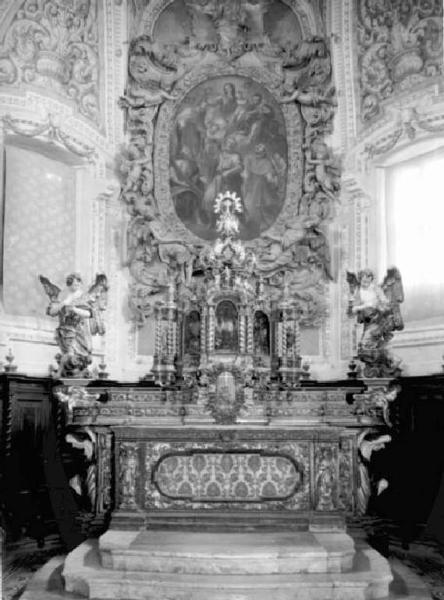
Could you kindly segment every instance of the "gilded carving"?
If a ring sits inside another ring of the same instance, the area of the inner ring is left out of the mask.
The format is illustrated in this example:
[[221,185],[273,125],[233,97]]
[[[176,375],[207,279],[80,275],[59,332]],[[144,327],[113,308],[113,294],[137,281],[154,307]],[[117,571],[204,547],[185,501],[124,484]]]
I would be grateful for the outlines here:
[[340,508],[345,510],[348,512],[352,512],[354,508],[353,495],[354,482],[353,478],[354,466],[354,455],[353,438],[341,438],[339,448],[339,463],[338,486],[338,503]]
[[383,0],[376,2],[368,0],[357,0],[358,18],[358,56],[361,93],[361,119],[365,122],[371,121],[381,113],[383,101],[394,95],[442,74],[442,21],[443,9],[441,0],[422,0],[418,2],[411,0]]
[[315,499],[314,508],[319,511],[328,511],[335,510],[337,506],[338,478],[338,453],[337,446],[333,445],[316,445],[315,450],[315,484],[314,495]]
[[369,417],[373,419],[377,419],[384,423],[387,427],[392,427],[390,416],[390,403],[394,401],[399,391],[399,386],[390,387],[382,385],[376,385],[368,388],[370,390],[354,395],[354,413],[359,417]]
[[136,496],[138,469],[139,471],[139,460],[138,455],[139,447],[138,443],[124,442],[119,442],[118,450],[119,456],[119,484],[120,502],[119,507],[121,510],[137,508]]
[[[300,303],[304,324],[317,325],[325,318],[325,284],[332,275],[327,226],[334,214],[339,188],[339,165],[324,141],[331,130],[336,101],[332,84],[330,52],[324,38],[314,34],[314,23],[309,23],[306,4],[273,2],[203,3],[188,0],[179,10],[178,3],[155,2],[137,12],[129,54],[127,93],[120,103],[126,112],[130,141],[120,158],[122,197],[132,217],[128,227],[127,263],[133,279],[130,289],[130,305],[139,324],[152,314],[155,303],[166,295],[170,282],[191,299],[196,292],[191,282],[201,269],[199,258],[217,232],[213,203],[218,194],[230,190],[241,199],[240,235],[257,256],[257,270],[263,273],[270,293],[280,285],[285,270],[289,292]],[[168,23],[177,22],[173,41]]]
[[99,63],[98,36],[98,8],[96,0],[76,0],[69,2],[58,0],[25,0],[10,24],[1,45],[0,56],[0,83],[11,85],[26,84],[49,88],[73,101],[82,115],[98,124],[100,116],[98,77]]
[[245,373],[245,367],[229,365],[221,363],[213,366],[205,370],[205,375],[207,379],[209,388],[207,394],[206,409],[214,419],[216,423],[226,424],[235,423],[245,405],[245,399],[244,386],[246,382]]
[[108,431],[103,432],[98,432],[98,473],[99,477],[98,496],[97,508],[98,512],[105,512],[112,509],[113,495],[113,491],[112,487],[113,481],[113,471],[112,467],[113,463],[112,440],[112,434]]

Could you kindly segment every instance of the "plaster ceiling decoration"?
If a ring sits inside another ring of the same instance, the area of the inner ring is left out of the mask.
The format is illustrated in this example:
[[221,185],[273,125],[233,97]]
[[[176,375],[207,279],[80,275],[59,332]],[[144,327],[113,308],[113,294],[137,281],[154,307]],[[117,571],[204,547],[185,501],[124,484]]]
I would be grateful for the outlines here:
[[73,101],[82,116],[98,125],[100,118],[99,87],[99,44],[97,0],[25,0],[9,22],[3,22],[4,30],[0,48],[0,85],[41,88]]
[[361,120],[365,123],[371,122],[381,114],[383,103],[397,95],[415,88],[442,75],[443,53],[442,41],[443,19],[443,9],[441,0],[357,0],[358,37],[358,68],[360,80],[361,112]]

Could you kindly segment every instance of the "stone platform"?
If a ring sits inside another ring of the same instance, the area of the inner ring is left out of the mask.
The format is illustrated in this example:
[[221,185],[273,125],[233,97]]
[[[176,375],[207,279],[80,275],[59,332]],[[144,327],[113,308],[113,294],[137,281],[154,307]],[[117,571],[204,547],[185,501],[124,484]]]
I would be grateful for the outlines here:
[[[361,542],[355,550],[352,538],[344,533],[327,534],[305,533],[224,534],[181,532],[147,532],[139,533],[107,532],[99,542],[91,540],[82,544],[66,557],[62,572],[60,562],[48,564],[30,585],[21,600],[58,600],[70,598],[88,598],[96,600],[347,600],[400,599],[425,600],[430,598],[420,580],[401,566],[401,574],[395,572],[395,581],[388,561],[374,550]],[[50,589],[61,575],[64,579],[65,591]],[[48,582],[46,592],[42,590],[44,579]]]

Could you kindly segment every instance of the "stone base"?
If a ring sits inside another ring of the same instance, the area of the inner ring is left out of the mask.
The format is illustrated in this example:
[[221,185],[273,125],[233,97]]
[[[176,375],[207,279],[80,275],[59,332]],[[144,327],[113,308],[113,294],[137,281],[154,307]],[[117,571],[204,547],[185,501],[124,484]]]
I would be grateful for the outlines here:
[[290,574],[299,573],[337,573],[351,569],[355,552],[353,540],[347,535],[342,533],[327,534],[306,532],[242,533],[226,533],[155,531],[145,531],[140,533],[118,532],[110,530],[100,537],[99,546],[102,567],[109,569],[131,572],[214,575]]
[[[424,600],[430,598],[418,578],[409,573],[408,584],[398,576],[396,592],[390,592],[393,576],[388,561],[374,550],[363,544],[355,551],[353,541],[348,535],[341,533],[328,534],[304,533],[227,534],[159,532],[107,532],[98,542],[91,540],[82,544],[67,556],[62,573],[65,582],[66,598],[79,597],[101,600],[280,600],[373,600],[390,598]],[[22,600],[41,600],[37,594],[26,596]],[[416,593],[410,596],[408,590],[413,580]],[[53,600],[51,595],[42,597]]]
[[430,595],[421,579],[396,560],[391,564],[374,550],[360,542],[355,550],[352,538],[344,534],[235,534],[220,535],[176,532],[108,532],[99,540],[90,540],[80,545],[65,558],[54,558],[36,573],[20,600],[71,600],[85,598],[97,600],[351,600],[430,600]]
[[[66,592],[64,588],[64,581],[61,574],[64,564],[65,557],[56,557],[52,559],[34,574],[25,591],[20,598],[20,600],[84,600],[85,596]],[[389,587],[390,592],[388,597],[383,600],[431,600],[431,596],[426,585],[421,578],[397,560],[390,560],[390,564],[392,572],[394,578]],[[274,600],[275,595],[270,595],[269,600]],[[209,596],[207,600],[213,600],[213,596]],[[123,600],[116,596],[114,600]],[[239,600],[239,595],[233,597]],[[341,597],[338,594],[337,599]]]

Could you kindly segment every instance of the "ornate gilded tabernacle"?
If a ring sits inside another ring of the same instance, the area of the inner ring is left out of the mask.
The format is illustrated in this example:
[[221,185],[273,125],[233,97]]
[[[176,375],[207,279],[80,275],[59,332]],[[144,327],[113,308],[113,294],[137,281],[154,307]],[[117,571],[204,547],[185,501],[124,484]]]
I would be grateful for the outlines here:
[[253,249],[246,249],[242,241],[238,239],[240,232],[240,218],[243,212],[241,199],[233,192],[227,190],[216,197],[214,205],[215,226],[219,236],[209,248],[201,254],[194,267],[194,275],[185,291],[170,284],[166,299],[156,302],[154,309],[156,323],[153,373],[157,382],[170,384],[183,382],[188,386],[198,383],[203,386],[214,377],[216,386],[222,396],[234,394],[234,380],[242,381],[243,385],[258,380],[263,384],[280,381],[286,384],[297,384],[301,371],[299,322],[302,310],[298,301],[291,296],[285,274],[282,287],[271,290],[270,281],[262,276],[257,266],[257,259]]

